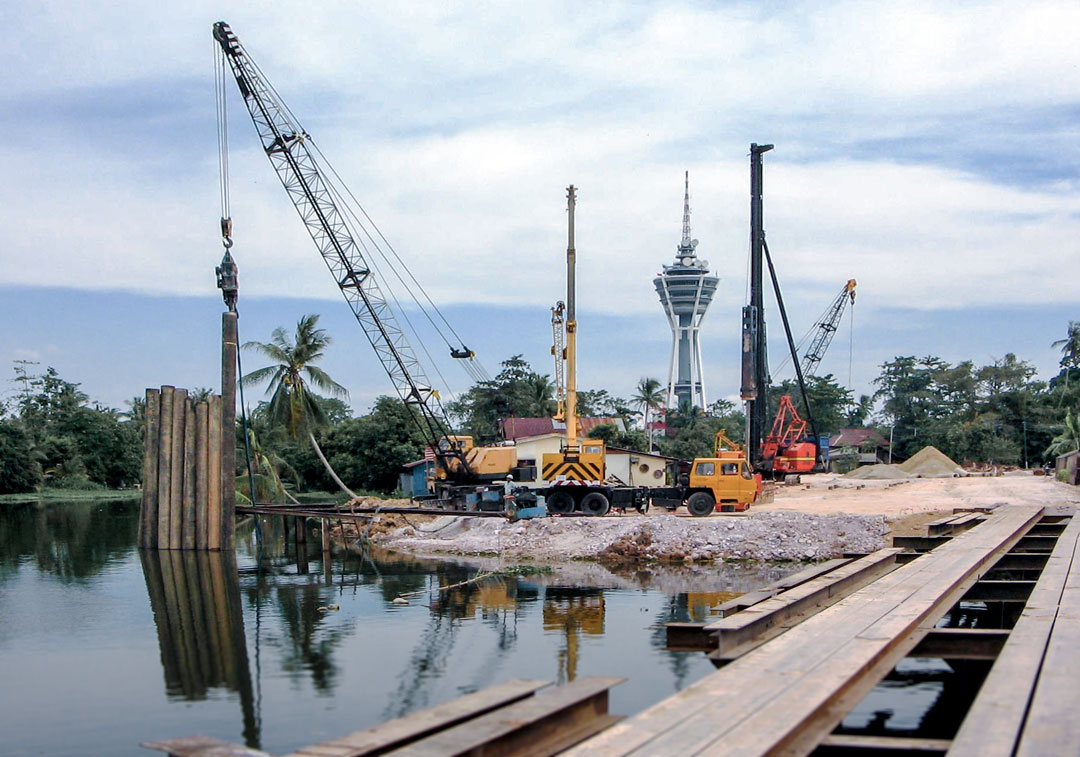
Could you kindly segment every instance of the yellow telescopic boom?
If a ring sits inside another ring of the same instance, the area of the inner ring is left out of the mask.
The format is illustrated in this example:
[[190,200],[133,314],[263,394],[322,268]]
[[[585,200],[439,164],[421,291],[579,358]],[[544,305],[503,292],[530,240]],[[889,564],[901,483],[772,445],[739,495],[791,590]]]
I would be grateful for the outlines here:
[[568,188],[568,237],[567,260],[567,289],[566,312],[566,352],[567,388],[565,414],[566,430],[566,448],[574,450],[578,447],[577,434],[576,349],[575,267],[576,255],[574,239],[575,233],[575,218],[576,188],[571,184]]

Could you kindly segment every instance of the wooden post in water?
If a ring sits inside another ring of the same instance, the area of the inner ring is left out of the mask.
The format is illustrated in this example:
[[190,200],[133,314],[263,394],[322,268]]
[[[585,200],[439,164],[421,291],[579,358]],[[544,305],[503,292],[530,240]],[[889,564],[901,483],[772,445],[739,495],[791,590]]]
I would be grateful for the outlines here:
[[157,546],[158,471],[159,451],[160,389],[147,389],[145,404],[143,479],[139,526],[139,547],[144,548],[153,548]]
[[211,550],[219,550],[223,548],[222,535],[222,484],[223,480],[222,461],[222,398],[215,395],[210,400],[208,415],[208,440],[209,444],[207,534],[207,548]]
[[208,470],[210,449],[208,438],[209,429],[208,425],[209,407],[208,403],[204,401],[196,404],[195,409],[195,445],[196,467],[195,504],[196,511],[195,518],[195,548],[199,550],[207,549],[208,518],[209,474]]
[[157,499],[158,511],[156,545],[162,549],[168,549],[170,542],[169,530],[171,519],[170,515],[172,459],[172,426],[174,386],[163,386],[160,391],[159,450]]
[[238,314],[231,308],[222,315],[222,401],[221,426],[222,430],[221,459],[221,508],[222,532],[221,545],[222,549],[233,549],[235,525],[236,417],[237,355],[238,328],[237,324]]
[[182,549],[182,529],[184,470],[184,448],[187,390],[177,388],[173,393],[171,473],[170,488],[170,519],[168,548],[175,550]]
[[196,476],[197,460],[195,444],[197,432],[194,403],[191,397],[187,397],[185,401],[184,467],[184,473],[182,509],[182,549],[187,550],[193,550],[196,546]]

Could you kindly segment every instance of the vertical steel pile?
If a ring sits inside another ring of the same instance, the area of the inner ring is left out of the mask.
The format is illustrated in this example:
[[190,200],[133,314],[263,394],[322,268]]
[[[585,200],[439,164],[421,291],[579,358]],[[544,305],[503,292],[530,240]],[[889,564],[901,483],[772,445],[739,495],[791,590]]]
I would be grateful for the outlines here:
[[228,434],[223,433],[223,401],[215,394],[205,401],[193,401],[186,389],[165,386],[146,390],[146,412],[142,502],[140,513],[139,548],[178,550],[231,550],[233,542],[233,507],[224,507],[223,491],[233,491],[232,465],[223,465],[223,455],[229,451],[223,441]]

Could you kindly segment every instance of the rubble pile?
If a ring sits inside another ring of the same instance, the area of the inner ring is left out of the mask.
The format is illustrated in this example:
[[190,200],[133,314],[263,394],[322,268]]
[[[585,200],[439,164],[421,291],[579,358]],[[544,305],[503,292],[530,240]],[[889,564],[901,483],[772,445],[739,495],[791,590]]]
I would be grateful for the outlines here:
[[500,519],[443,516],[417,530],[409,525],[375,538],[384,546],[419,553],[441,553],[465,555],[490,555],[515,559],[639,561],[656,560],[692,562],[718,560],[815,560],[835,557],[847,552],[869,552],[882,547],[889,528],[883,515],[815,515],[793,512],[762,512],[744,516],[696,518],[660,515],[593,518],[557,517],[513,522]]

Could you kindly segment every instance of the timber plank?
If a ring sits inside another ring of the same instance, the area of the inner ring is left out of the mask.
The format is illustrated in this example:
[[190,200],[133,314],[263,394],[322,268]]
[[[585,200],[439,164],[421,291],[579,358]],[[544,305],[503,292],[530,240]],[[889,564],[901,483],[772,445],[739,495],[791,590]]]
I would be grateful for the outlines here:
[[951,523],[964,516],[956,514],[952,514],[935,520],[927,524],[927,533],[931,536],[946,533],[951,530]]
[[515,679],[373,727],[352,733],[337,739],[297,750],[289,757],[311,757],[328,754],[312,750],[316,748],[330,748],[342,750],[333,754],[343,757],[356,757],[381,754],[429,735],[441,729],[448,728],[532,696],[536,691],[550,685],[548,681]]
[[1049,754],[1080,754],[1080,725],[1076,718],[1075,696],[1076,684],[1080,677],[1080,657],[1076,654],[1080,646],[1080,546],[1078,538],[1048,642],[1046,652],[1025,722],[1017,752],[1018,757]]
[[[772,668],[782,664],[786,651],[782,643],[792,635],[788,634],[737,661],[720,672],[709,676],[586,742],[568,753],[580,757],[591,755],[623,755],[651,746],[654,740],[671,733],[683,734],[685,725],[690,718],[700,713],[715,720],[721,710],[725,721],[744,717],[758,708],[767,705],[775,690],[789,680],[784,673]],[[867,617],[883,614],[893,605],[885,605],[878,596],[859,597],[873,587],[868,587],[804,622],[799,632],[818,633],[820,642],[813,656],[824,659],[835,650],[838,638],[825,632],[830,627],[826,617],[832,613],[843,613],[845,608],[856,609]],[[927,563],[920,561],[904,567],[907,573],[927,573]],[[692,753],[688,743],[671,745],[672,753]],[[901,571],[897,570],[885,578],[897,576]]]
[[1010,630],[1000,629],[958,628],[935,628],[926,634],[908,656],[913,657],[976,660],[995,660],[999,654],[1010,634]]
[[741,595],[718,606],[716,611],[720,618],[728,617],[773,597],[783,591],[794,588],[839,568],[851,562],[853,558],[844,557],[827,560],[810,566],[759,589]]
[[1080,520],[1076,520],[1061,535],[1022,613],[960,727],[949,753],[955,755],[1003,756],[1012,754],[1025,719],[1031,691],[1039,673],[1067,578],[1074,564],[1080,529]]
[[858,754],[863,755],[878,752],[885,754],[945,754],[951,742],[945,739],[914,738],[894,736],[831,734],[821,742],[821,750],[824,755]]
[[896,568],[895,555],[903,550],[892,548],[880,550],[859,560],[849,562],[824,575],[799,585],[732,616],[723,618],[706,626],[705,631],[717,633],[719,651],[725,651],[753,640],[756,636],[795,619],[804,617],[815,608],[827,606]]
[[398,757],[455,757],[461,755],[505,754],[554,755],[579,739],[589,736],[612,723],[612,718],[607,712],[608,690],[626,679],[598,676],[582,678],[573,682],[533,696],[434,734],[388,753]]
[[1010,507],[1002,508],[983,524],[943,544],[938,550],[900,568],[810,618],[797,627],[661,703],[587,741],[568,754],[724,754],[803,753],[833,729],[852,699],[868,692],[975,581],[1003,555],[1038,517],[1039,509]]
[[145,742],[140,745],[145,748],[166,752],[177,757],[272,757],[269,753],[205,736],[195,736],[155,741]]

